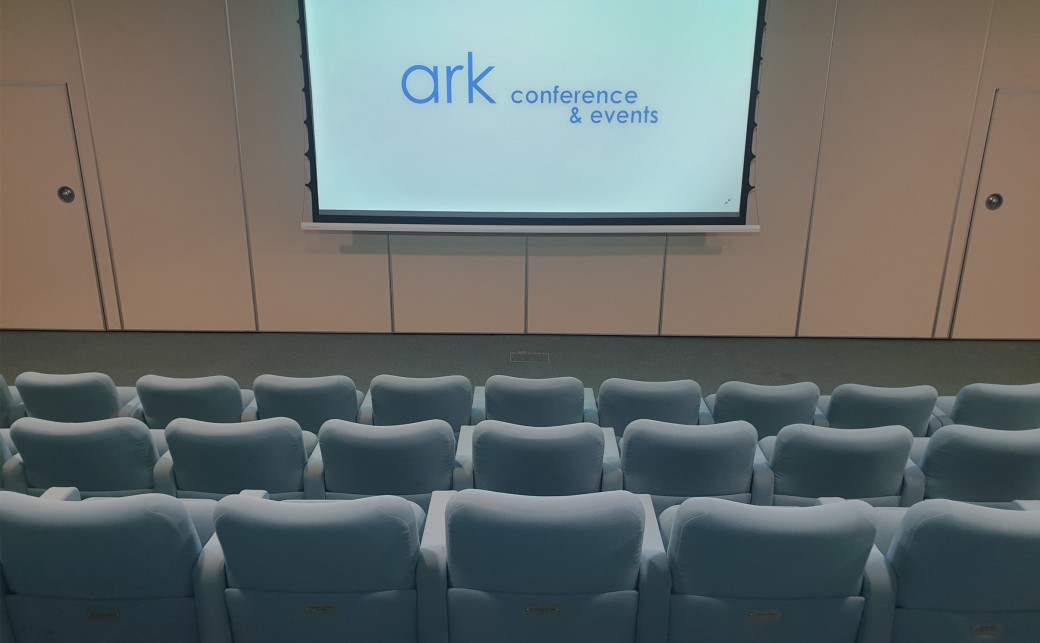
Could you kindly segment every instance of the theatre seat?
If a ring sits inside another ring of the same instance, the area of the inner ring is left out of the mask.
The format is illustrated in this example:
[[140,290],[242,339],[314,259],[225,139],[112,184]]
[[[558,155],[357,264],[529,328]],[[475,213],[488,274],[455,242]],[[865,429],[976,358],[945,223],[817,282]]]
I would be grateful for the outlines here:
[[582,494],[621,489],[622,481],[620,459],[612,430],[587,423],[545,427],[516,425],[487,419],[474,427],[463,427],[456,456],[459,467],[456,477],[456,489],[475,488],[514,494],[546,496]]
[[374,377],[358,414],[358,422],[380,426],[406,424],[434,419],[442,420],[448,423],[457,435],[463,425],[474,424],[484,418],[474,414],[474,390],[470,381],[462,375],[421,378],[405,377],[385,374]]
[[477,395],[482,396],[487,419],[527,426],[556,426],[583,422],[600,423],[594,395],[590,388],[584,388],[580,380],[572,377],[537,378],[522,378],[503,375],[495,375],[489,378]]
[[428,592],[442,574],[436,561],[427,560],[419,546],[424,514],[415,504],[397,497],[385,496],[346,501],[280,503],[237,495],[220,500],[215,513],[216,535],[203,554],[199,583],[204,606],[219,622],[214,629],[214,641],[281,643],[288,641],[327,642],[348,640],[399,643],[439,640],[430,636],[429,629],[438,627],[443,617],[430,617]]
[[927,435],[932,422],[938,423],[933,413],[937,397],[937,391],[930,386],[890,387],[877,387],[858,384],[842,384],[834,389],[831,395],[819,397],[818,407],[831,427],[852,429],[896,425],[907,427],[915,437],[923,437]]
[[733,381],[722,384],[716,393],[708,396],[705,402],[715,422],[727,422],[741,420],[749,422],[757,429],[759,439],[775,435],[785,426],[792,424],[810,424],[817,420],[817,402],[819,398],[819,389],[814,383],[806,382],[776,386],[758,385]]
[[799,424],[782,428],[778,436],[763,439],[759,444],[775,476],[773,504],[803,506],[815,504],[817,497],[834,497],[863,500],[874,506],[908,506],[923,499],[924,479],[919,469],[908,459],[914,436],[905,427],[893,426],[862,429],[841,429]]
[[245,407],[254,400],[250,389],[241,389],[232,378],[225,376],[213,376],[193,378],[173,378],[154,375],[145,375],[138,380],[136,386],[138,401],[124,409],[122,414],[142,420],[152,429],[165,429],[174,419],[184,418],[217,423],[230,423],[239,422]]
[[949,425],[941,428],[929,439],[920,466],[925,478],[925,498],[942,498],[966,502],[1004,504],[1017,500],[1040,500],[1040,429],[1012,431],[957,425]]
[[892,580],[881,554],[874,546],[875,529],[866,504],[854,500],[814,507],[760,507],[711,498],[694,498],[667,510],[660,516],[672,577],[668,641],[672,643],[709,643],[739,641],[761,643],[815,642],[840,643],[882,643],[888,640],[892,610]]
[[115,418],[123,407],[132,401],[136,395],[135,387],[117,387],[109,376],[101,373],[49,374],[34,372],[24,372],[17,377],[16,385],[21,396],[28,416],[58,422],[85,422]]
[[770,504],[772,495],[772,474],[763,458],[756,457],[759,453],[755,429],[749,423],[741,421],[705,426],[685,425],[649,420],[636,420],[628,425],[621,443],[621,459],[625,489],[640,494],[651,494],[657,513],[690,497],[713,496],[744,503]]
[[1040,511],[1014,511],[969,505],[948,500],[924,500],[908,510],[897,530],[887,556],[898,580],[891,640],[895,643],[948,643],[954,641],[998,641],[1002,643],[1034,643],[1040,640]]
[[296,421],[304,431],[317,434],[324,422],[331,419],[356,421],[359,407],[365,395],[356,390],[354,382],[348,377],[340,375],[300,378],[266,374],[257,377],[253,384],[254,401],[245,408],[241,416],[241,421],[248,421],[278,417],[287,417]]
[[446,550],[448,627],[451,643],[572,643],[584,640],[600,643],[626,643],[663,640],[667,611],[668,573],[650,499],[619,491],[567,497],[537,497],[512,495],[472,489],[445,498],[435,494],[422,544],[435,552],[440,545]]
[[612,378],[601,383],[597,404],[600,426],[613,428],[617,437],[621,437],[630,423],[641,418],[684,425],[693,425],[712,422],[703,403],[700,386],[694,380],[682,380],[658,382],[651,382]]
[[16,387],[8,385],[2,376],[0,376],[0,429],[7,428],[16,420],[26,415],[24,404]]
[[200,631],[207,626],[200,622],[195,593],[194,576],[201,545],[188,513],[180,501],[157,493],[92,502],[64,502],[5,493],[0,500],[0,539],[2,550],[3,639],[18,643],[53,641],[92,643],[189,643],[201,641]]
[[[321,483],[321,462],[314,455],[317,438],[301,430],[298,424],[286,417],[240,423],[212,423],[182,418],[173,421],[166,430],[170,451],[159,459],[155,471],[156,487],[162,492],[184,498],[203,498],[216,499],[248,489],[262,489],[278,500],[308,496],[318,497]],[[308,446],[303,435],[310,435],[314,442]]]
[[118,418],[78,423],[55,422],[34,418],[24,418],[17,421],[11,431],[11,436],[18,448],[18,453],[5,463],[3,469],[4,488],[38,496],[50,487],[77,487],[83,496],[118,496],[148,493],[155,491],[153,471],[158,457],[149,429],[140,421],[130,418]]
[[1024,430],[1040,428],[1040,383],[1017,385],[1010,385],[977,383],[968,385],[961,389],[955,397],[945,396],[939,398],[936,405],[935,413],[941,425],[955,424],[975,426],[992,429],[1015,430]]
[[313,456],[321,458],[323,471],[321,497],[333,499],[349,499],[378,495],[397,495],[416,503],[425,510],[434,491],[452,489],[455,464],[456,439],[451,428],[444,420],[428,420],[411,424],[390,426],[373,426],[338,420],[328,420],[319,431],[320,450]]

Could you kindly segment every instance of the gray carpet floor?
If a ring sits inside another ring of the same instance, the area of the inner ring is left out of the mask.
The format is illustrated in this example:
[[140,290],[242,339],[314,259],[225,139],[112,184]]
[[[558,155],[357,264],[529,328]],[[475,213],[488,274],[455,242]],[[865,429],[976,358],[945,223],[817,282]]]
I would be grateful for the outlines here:
[[[136,332],[1,331],[0,336],[0,372],[11,384],[19,373],[30,370],[53,373],[95,371],[107,373],[120,385],[132,385],[139,376],[149,373],[181,377],[220,374],[230,375],[247,388],[259,373],[299,376],[347,374],[363,389],[379,373],[415,376],[462,374],[481,385],[493,373],[528,377],[575,376],[593,388],[609,377],[654,380],[693,378],[708,394],[729,379],[772,385],[806,380],[816,382],[825,394],[841,383],[856,382],[881,386],[932,384],[943,394],[955,394],[960,387],[971,382],[1022,383],[1040,382],[1040,342],[1004,341],[675,337],[558,336],[552,335],[435,335]],[[511,354],[527,352],[527,359],[545,357],[529,353],[548,353],[548,362],[511,362]]]

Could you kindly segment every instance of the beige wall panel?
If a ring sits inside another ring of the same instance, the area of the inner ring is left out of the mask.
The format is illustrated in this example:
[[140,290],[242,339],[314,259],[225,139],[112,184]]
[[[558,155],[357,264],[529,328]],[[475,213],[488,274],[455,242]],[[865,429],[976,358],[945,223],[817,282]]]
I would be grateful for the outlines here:
[[879,0],[868,2],[841,0],[837,17],[800,329],[800,335],[924,337],[932,336],[945,257],[960,181],[990,11],[990,2],[975,0]]
[[[11,82],[42,83],[62,83],[67,84],[82,174],[83,188],[79,197],[87,208],[90,240],[93,246],[102,301],[105,327],[119,330],[121,324],[103,206],[95,161],[93,142],[80,62],[73,11],[69,0],[1,0],[0,5],[0,80]],[[20,279],[32,280],[33,275],[26,272]]]
[[[944,279],[936,331],[938,337],[950,336],[975,201],[977,185],[980,175],[995,94],[998,88],[1040,88],[1040,3],[1035,0],[995,0],[971,135],[950,244],[949,257]],[[1006,284],[1008,292],[1022,292],[1021,285],[1036,281],[1037,275],[1019,275],[1022,283],[1012,281]],[[998,255],[976,255],[976,259],[983,264],[1000,262],[1002,258]],[[973,331],[979,338],[990,338],[995,335],[982,325]],[[1040,127],[1040,123],[1033,123],[1033,127]]]
[[662,272],[665,244],[665,236],[610,236],[588,237],[549,236],[529,238],[528,261],[528,332],[533,333],[578,333],[632,335],[658,335]]
[[129,329],[255,330],[236,137],[236,124],[224,2],[219,0],[74,0],[89,103],[125,327]]
[[301,221],[310,219],[309,166],[306,158],[307,138],[297,3],[293,0],[232,0],[228,3],[240,130],[245,200],[251,242],[259,329],[265,331],[389,332],[390,328],[390,301],[386,235],[300,231]]
[[663,316],[663,335],[793,335],[795,331],[824,100],[828,57],[836,0],[807,0],[796,2],[774,2],[769,3],[760,83],[755,178],[758,222],[763,226],[759,235],[706,235],[673,237],[669,240]]
[[421,235],[393,235],[391,241],[395,331],[403,332],[524,333],[525,238],[521,236]]

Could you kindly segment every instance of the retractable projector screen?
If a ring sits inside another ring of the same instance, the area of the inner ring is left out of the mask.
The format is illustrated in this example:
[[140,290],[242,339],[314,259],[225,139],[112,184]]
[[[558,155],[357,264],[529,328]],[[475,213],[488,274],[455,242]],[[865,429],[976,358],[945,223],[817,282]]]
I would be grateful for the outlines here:
[[311,169],[312,227],[382,230],[564,232],[675,232],[747,227],[756,97],[765,0],[299,0]]

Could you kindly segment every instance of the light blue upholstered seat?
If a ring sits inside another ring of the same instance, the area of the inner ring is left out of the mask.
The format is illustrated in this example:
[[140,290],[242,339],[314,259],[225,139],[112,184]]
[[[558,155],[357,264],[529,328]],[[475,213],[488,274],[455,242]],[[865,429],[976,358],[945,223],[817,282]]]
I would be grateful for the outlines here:
[[477,488],[509,493],[540,496],[584,494],[621,488],[620,458],[612,430],[589,423],[581,423],[557,426],[523,426],[487,419],[474,427],[463,427],[456,456],[460,469],[456,477],[456,489]]
[[672,586],[668,640],[673,643],[772,642],[882,643],[888,639],[892,612],[892,580],[880,552],[874,548],[875,527],[866,504],[856,501],[801,508],[752,506],[711,498],[694,498],[666,510],[660,517],[672,573]]
[[896,643],[948,643],[956,641],[998,641],[1002,643],[1034,643],[1040,640],[1040,512],[1007,510],[976,506],[947,500],[924,500],[908,510],[895,535],[887,556],[898,580],[892,641]]
[[463,425],[473,422],[474,389],[470,381],[462,375],[455,375],[425,378],[404,377],[384,374],[372,379],[368,392],[359,411],[358,422],[375,425],[401,425],[433,419],[443,420],[449,424],[456,434]]
[[376,495],[397,495],[412,501],[425,509],[434,490],[452,490],[456,445],[455,434],[444,420],[428,420],[411,424],[391,426],[373,426],[338,420],[328,420],[319,431],[320,454],[323,464],[322,497],[347,499]]
[[783,428],[778,436],[761,439],[760,446],[775,476],[773,505],[812,505],[821,497],[835,497],[863,500],[874,506],[908,506],[922,499],[924,491],[924,480],[919,469],[908,459],[914,436],[905,427],[894,426],[859,429],[841,429],[799,424]]
[[938,395],[934,387],[925,385],[905,387],[877,387],[858,384],[842,384],[834,389],[831,395],[819,397],[818,407],[831,427],[853,429],[895,425],[906,426],[916,438],[928,435],[930,424],[934,419],[933,412]]
[[11,430],[11,436],[18,448],[18,453],[5,463],[3,468],[4,488],[38,496],[50,487],[77,487],[83,495],[118,496],[153,492],[155,488],[153,472],[158,456],[149,429],[140,421],[130,418],[118,418],[78,423],[55,422],[29,417],[18,420]]
[[0,500],[0,540],[3,544],[2,555],[4,630],[0,636],[5,642],[30,643],[53,641],[85,643],[190,643],[200,641],[200,626],[195,594],[194,575],[201,544],[185,507],[177,500],[157,493],[91,502],[61,502],[6,493]]
[[304,435],[310,435],[316,445],[317,437],[303,432],[295,421],[287,418],[276,418],[240,423],[213,423],[181,418],[172,421],[166,431],[170,451],[161,457],[155,468],[156,487],[159,491],[180,497],[218,499],[226,495],[238,493],[244,489],[264,489],[275,499],[302,498],[306,494],[317,498],[321,484],[321,459],[313,456],[316,448],[305,443]]
[[480,490],[465,490],[448,499],[442,520],[431,510],[423,546],[445,543],[448,570],[447,607],[451,643],[572,643],[576,642],[619,643],[662,641],[667,612],[668,571],[650,499],[619,491],[568,497],[536,497],[512,495]]
[[937,402],[935,413],[941,425],[958,424],[1005,430],[1024,430],[1040,428],[1040,383],[1015,385],[976,383],[963,387],[955,397],[947,396],[940,397]]
[[635,420],[628,425],[621,443],[621,458],[625,489],[640,494],[651,494],[657,513],[690,497],[714,496],[745,503],[756,501],[760,504],[770,504],[772,495],[772,474],[763,458],[758,458],[757,432],[749,423],[741,421],[702,426],[676,424],[651,420]]
[[94,372],[71,374],[47,374],[35,372],[24,372],[17,377],[16,385],[23,401],[27,416],[59,422],[86,422],[114,418],[118,416],[121,409],[133,400],[136,395],[135,387],[117,387],[108,375]]
[[215,516],[216,538],[210,541],[204,552],[200,580],[202,603],[224,622],[215,628],[215,641],[284,643],[290,641],[378,641],[388,643],[413,643],[421,636],[430,641],[424,610],[431,575],[440,579],[436,561],[429,563],[419,549],[424,514],[415,504],[391,495],[346,501],[280,503],[243,496],[229,496],[219,501]]
[[708,396],[705,402],[715,422],[725,422],[743,420],[751,423],[756,429],[760,438],[776,435],[783,427],[792,424],[812,424],[816,416],[819,390],[815,384],[807,382],[776,386],[758,385],[733,381],[722,384],[716,393]]
[[1013,431],[958,425],[948,425],[941,428],[929,439],[920,467],[925,477],[925,498],[939,498],[978,503],[1006,503],[1016,500],[1040,500],[1040,429]]
[[701,424],[702,414],[702,399],[700,386],[693,380],[684,380],[652,382],[612,378],[604,381],[599,388],[598,407],[600,426],[613,428],[619,438],[623,435],[626,428],[633,420],[646,419],[685,425]]
[[228,376],[213,376],[193,378],[173,378],[154,375],[146,375],[138,379],[136,386],[138,402],[125,408],[123,414],[142,420],[152,429],[165,429],[173,419],[186,418],[215,423],[232,423],[240,421],[245,407],[254,399],[250,389],[240,389],[238,384]]
[[501,375],[493,375],[481,390],[487,419],[527,426],[557,426],[585,422],[599,423],[593,391],[584,387],[579,379],[571,377],[537,378],[524,378]]
[[0,377],[0,428],[8,428],[16,420],[26,415],[24,404],[18,391],[16,386],[9,386],[1,375]]
[[356,421],[359,407],[364,397],[350,378],[342,375],[300,378],[266,374],[257,377],[253,384],[254,401],[246,407],[241,417],[242,421],[280,417],[287,417],[296,421],[304,431],[317,434],[324,422],[331,419]]

